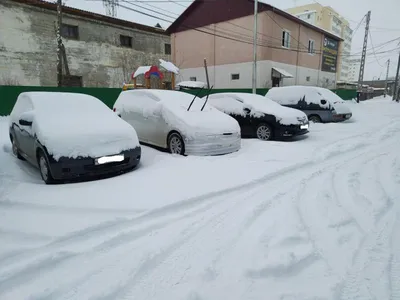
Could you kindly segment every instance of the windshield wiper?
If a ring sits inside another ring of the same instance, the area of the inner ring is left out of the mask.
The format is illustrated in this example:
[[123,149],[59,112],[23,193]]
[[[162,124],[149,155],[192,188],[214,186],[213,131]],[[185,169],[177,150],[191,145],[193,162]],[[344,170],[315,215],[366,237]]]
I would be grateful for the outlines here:
[[188,111],[189,111],[191,107],[194,102],[194,101],[196,98],[197,97],[198,97],[201,92],[204,88],[204,86],[197,92],[199,93],[195,94],[195,96],[191,102],[187,110]]
[[206,99],[201,109],[202,112],[207,102],[211,91],[213,87],[212,85],[211,87],[208,91]]

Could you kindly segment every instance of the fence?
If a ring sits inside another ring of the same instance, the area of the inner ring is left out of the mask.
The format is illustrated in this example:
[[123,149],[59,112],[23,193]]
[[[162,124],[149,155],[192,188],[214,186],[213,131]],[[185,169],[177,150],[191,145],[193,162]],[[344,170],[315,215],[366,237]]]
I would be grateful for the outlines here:
[[[121,88],[108,88],[62,87],[51,87],[29,86],[0,86],[0,116],[9,115],[19,94],[23,92],[34,91],[63,92],[81,93],[91,95],[99,99],[111,108],[121,91]],[[356,97],[356,90],[332,90],[335,92],[344,100],[350,100]],[[211,93],[232,92],[238,92],[251,93],[252,89],[213,89]],[[264,95],[268,92],[268,89],[257,89],[257,94]],[[184,90],[192,95],[198,92],[196,90]],[[203,90],[199,96],[201,97],[205,95],[207,91]]]

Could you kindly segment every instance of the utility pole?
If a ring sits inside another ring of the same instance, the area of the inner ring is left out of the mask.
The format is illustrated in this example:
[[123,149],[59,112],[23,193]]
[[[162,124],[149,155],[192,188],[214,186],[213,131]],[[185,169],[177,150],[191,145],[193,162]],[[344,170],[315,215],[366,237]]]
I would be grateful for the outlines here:
[[399,76],[400,66],[400,53],[399,51],[399,56],[397,68],[395,80],[393,94],[393,99],[392,97],[393,102],[394,100],[398,101],[399,97],[398,99],[398,91],[397,93],[398,87]]
[[58,19],[57,23],[57,83],[58,87],[62,87],[62,40],[61,36],[62,18],[62,0],[57,0],[57,15]]
[[385,98],[387,93],[388,83],[389,70],[390,66],[390,59],[388,59],[387,62],[387,67],[386,78],[385,83],[384,98]]
[[[360,67],[359,77],[358,82],[358,89],[360,93],[362,89],[363,78],[364,76],[365,62],[366,56],[367,46],[369,31],[369,26],[371,14],[371,11],[368,11],[366,20],[365,33],[363,46],[361,62]],[[359,102],[359,100],[356,101]]]
[[257,20],[258,14],[258,0],[254,0],[254,14],[253,43],[253,69],[252,88],[252,93],[256,95],[257,79],[257,38],[258,24]]

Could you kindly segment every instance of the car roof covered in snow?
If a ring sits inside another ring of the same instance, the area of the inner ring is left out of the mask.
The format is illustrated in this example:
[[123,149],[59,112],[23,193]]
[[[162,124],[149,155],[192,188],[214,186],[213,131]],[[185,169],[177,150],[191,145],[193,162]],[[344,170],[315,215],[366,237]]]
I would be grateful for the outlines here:
[[96,111],[104,112],[108,110],[108,107],[102,102],[98,99],[92,96],[86,94],[76,93],[50,92],[24,92],[19,95],[18,100],[21,98],[24,98],[32,103],[34,110],[48,110],[53,112],[51,113],[59,113],[63,114],[66,112],[71,112],[71,111],[79,113],[79,112],[86,113],[90,110],[91,112]]
[[[217,93],[209,96],[210,104],[223,111],[226,113],[233,113],[233,114],[245,116],[244,107],[246,107],[251,110],[251,115],[254,117],[259,117],[265,114],[274,115],[281,124],[297,124],[299,118],[305,118],[306,116],[303,112],[293,109],[285,107],[261,95],[248,93]],[[237,100],[245,104],[244,106],[240,104],[238,105],[233,101],[223,103],[219,100],[228,98]]]

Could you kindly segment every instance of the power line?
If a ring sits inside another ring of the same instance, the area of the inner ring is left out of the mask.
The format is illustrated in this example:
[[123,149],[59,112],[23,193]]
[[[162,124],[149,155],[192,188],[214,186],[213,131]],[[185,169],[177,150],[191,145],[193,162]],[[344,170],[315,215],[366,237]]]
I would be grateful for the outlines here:
[[376,56],[376,55],[373,43],[372,38],[371,32],[369,30],[369,35],[371,43],[372,50],[377,63],[382,67],[383,67]]
[[[189,26],[183,26],[187,29],[189,29],[206,34],[234,41],[251,45],[253,44],[253,38],[247,35],[242,34],[237,32],[225,29],[227,31],[235,32],[237,34],[234,35],[222,32],[215,33]],[[293,49],[282,48],[281,44],[274,44],[269,41],[265,41],[259,38],[257,45],[261,47],[269,48],[287,51],[297,52],[304,53],[308,53],[308,47],[307,50]],[[169,23],[173,23],[173,21],[168,20],[164,18],[158,17],[142,11],[120,4],[119,5],[120,7],[149,17]],[[176,18],[163,13],[161,13],[151,9],[123,0],[122,2],[124,2],[130,5],[138,7],[164,16],[172,19]],[[352,57],[359,56],[359,54],[350,54],[348,55],[340,54],[337,56],[346,57]],[[390,52],[397,49],[392,49],[387,51],[377,52],[374,54],[382,54]],[[315,54],[322,54],[321,49],[315,51]],[[266,36],[273,39],[280,40],[279,38],[272,37]],[[249,38],[249,40],[243,40],[243,36]],[[382,46],[388,43],[393,41],[393,40],[380,45]],[[89,1],[100,1],[98,0],[86,0]],[[241,28],[248,30],[244,27]],[[237,26],[241,27],[240,25]]]

